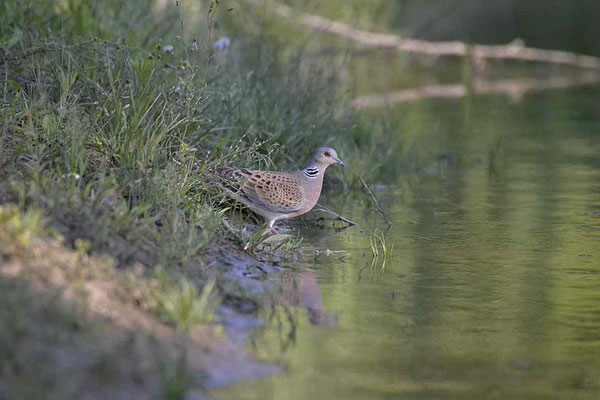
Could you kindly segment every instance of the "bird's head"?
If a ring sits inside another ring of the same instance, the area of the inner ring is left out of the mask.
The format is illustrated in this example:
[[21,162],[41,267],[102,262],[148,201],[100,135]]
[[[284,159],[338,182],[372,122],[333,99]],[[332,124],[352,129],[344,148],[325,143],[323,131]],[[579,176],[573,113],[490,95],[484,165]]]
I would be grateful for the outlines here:
[[312,164],[318,164],[322,165],[326,167],[333,164],[339,164],[345,167],[345,164],[339,159],[335,150],[331,148],[327,147],[321,147],[316,150],[312,158]]

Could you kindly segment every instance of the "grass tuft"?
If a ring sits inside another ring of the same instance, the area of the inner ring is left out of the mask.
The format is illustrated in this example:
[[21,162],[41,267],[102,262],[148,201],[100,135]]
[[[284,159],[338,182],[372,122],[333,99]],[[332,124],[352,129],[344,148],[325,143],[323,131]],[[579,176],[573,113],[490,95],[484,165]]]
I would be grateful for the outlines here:
[[371,270],[373,270],[381,257],[381,265],[379,269],[382,274],[384,273],[387,261],[391,260],[393,258],[394,242],[390,244],[387,242],[386,237],[384,233],[378,233],[377,227],[372,234],[369,234],[369,241],[372,253],[372,257]]
[[150,292],[152,296],[151,308],[157,316],[166,322],[184,331],[196,325],[210,323],[219,304],[216,286],[216,282],[214,278],[209,279],[199,292],[195,284],[181,276],[170,276],[163,268],[157,268],[150,285]]

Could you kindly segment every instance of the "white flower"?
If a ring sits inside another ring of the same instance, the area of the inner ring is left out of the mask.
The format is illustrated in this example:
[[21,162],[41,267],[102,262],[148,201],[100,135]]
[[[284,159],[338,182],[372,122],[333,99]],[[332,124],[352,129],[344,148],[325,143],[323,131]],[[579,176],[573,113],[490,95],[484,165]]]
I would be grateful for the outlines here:
[[63,174],[62,177],[65,178],[74,178],[75,180],[79,180],[81,177],[81,175],[77,173],[73,172],[72,172],[67,175]]

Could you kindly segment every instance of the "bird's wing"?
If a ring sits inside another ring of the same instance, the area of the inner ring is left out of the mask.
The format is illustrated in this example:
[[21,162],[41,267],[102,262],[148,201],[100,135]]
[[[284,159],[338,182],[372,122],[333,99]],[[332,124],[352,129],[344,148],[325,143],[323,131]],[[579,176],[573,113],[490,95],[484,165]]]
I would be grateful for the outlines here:
[[243,169],[218,168],[217,172],[221,177],[223,181],[223,186],[239,198],[271,211],[285,213],[297,211],[301,209],[305,202],[305,197],[304,190],[298,181],[290,175],[286,173],[247,170]]

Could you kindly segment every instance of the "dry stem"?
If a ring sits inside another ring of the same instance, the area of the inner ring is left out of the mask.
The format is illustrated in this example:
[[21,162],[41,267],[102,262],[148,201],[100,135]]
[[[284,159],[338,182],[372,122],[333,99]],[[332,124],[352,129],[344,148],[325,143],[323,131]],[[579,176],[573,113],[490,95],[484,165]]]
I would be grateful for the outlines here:
[[388,232],[392,227],[392,223],[385,214],[377,199],[371,190],[366,183],[363,177],[361,175],[360,180],[363,188],[367,194],[373,201],[376,209],[380,216],[385,220],[388,225]]

